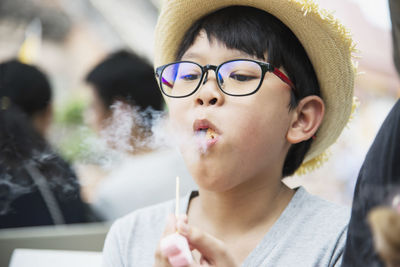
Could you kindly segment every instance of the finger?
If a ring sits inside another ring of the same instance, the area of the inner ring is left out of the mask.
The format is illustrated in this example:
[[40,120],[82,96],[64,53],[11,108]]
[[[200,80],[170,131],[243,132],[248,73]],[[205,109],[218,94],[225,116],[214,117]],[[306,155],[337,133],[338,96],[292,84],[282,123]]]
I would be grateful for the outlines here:
[[177,254],[179,255],[172,256],[168,258],[170,264],[174,267],[187,267],[191,266],[192,261],[189,261],[188,258],[181,254]]
[[188,218],[186,214],[179,214],[177,219],[176,217],[176,221],[177,223],[181,222],[184,223],[188,223]]
[[[171,267],[169,266],[176,267],[187,267],[192,266],[193,260],[192,256],[188,257],[188,255],[177,246],[175,247],[175,251],[170,251],[172,250],[167,251],[166,249],[162,249],[162,245],[161,244],[161,249],[157,249],[155,257],[155,262],[157,263],[153,266],[162,267]],[[187,240],[181,236],[182,239]]]
[[170,263],[169,262],[168,258],[163,255],[159,246],[157,247],[155,254],[155,261],[153,267],[171,267]]
[[[187,218],[186,216],[186,221],[185,219],[184,221],[182,217],[178,217],[178,219],[176,225],[177,232],[186,238],[187,238],[188,231],[188,227]],[[194,250],[195,249],[188,241],[190,250]]]
[[176,222],[176,229],[179,233],[179,229],[178,225],[187,224],[188,224],[188,218],[186,214],[181,214],[177,217]]
[[178,223],[177,229],[182,235],[186,237],[189,243],[191,248],[197,249],[208,261],[213,262],[219,258],[229,258],[227,251],[223,242],[216,238],[206,233],[195,227],[190,226],[184,223]]
[[169,214],[167,218],[166,226],[165,227],[164,231],[162,235],[162,237],[164,237],[168,235],[176,232],[177,231],[176,224],[176,218],[174,214]]

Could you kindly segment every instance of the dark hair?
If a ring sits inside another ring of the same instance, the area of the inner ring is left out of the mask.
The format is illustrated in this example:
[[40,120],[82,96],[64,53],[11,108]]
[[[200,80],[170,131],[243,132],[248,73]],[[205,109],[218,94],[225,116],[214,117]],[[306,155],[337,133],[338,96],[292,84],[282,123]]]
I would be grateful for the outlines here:
[[53,223],[38,186],[26,166],[33,166],[45,177],[50,189],[54,194],[63,214],[66,223],[81,222],[86,222],[84,206],[80,198],[80,191],[76,175],[67,163],[54,152],[46,140],[35,128],[32,122],[32,116],[46,109],[50,103],[52,96],[50,85],[45,74],[36,67],[24,64],[14,59],[0,64],[0,228],[41,225]]
[[106,108],[109,109],[115,100],[121,100],[133,106],[137,107],[141,110],[144,110],[150,106],[156,110],[162,110],[163,106],[163,100],[158,88],[157,82],[154,77],[154,71],[152,67],[148,62],[134,54],[124,50],[120,50],[111,54],[86,75],[86,81],[94,85],[95,89]]
[[51,86],[45,74],[37,67],[22,63],[15,59],[10,60],[0,64],[0,97],[6,97],[10,100],[12,104],[18,106],[27,116],[31,117],[37,113],[45,110],[51,102],[52,96]]
[[6,163],[6,165],[14,168],[18,168],[21,161],[27,160],[33,157],[33,151],[42,151],[46,150],[48,146],[44,138],[35,129],[31,120],[33,115],[46,109],[50,103],[52,96],[51,88],[48,80],[45,74],[35,66],[24,64],[15,59],[4,62],[0,64],[0,157],[0,163]]
[[21,162],[32,159],[34,151],[44,151],[48,148],[45,140],[34,128],[28,116],[18,107],[12,104],[10,106],[4,107],[0,107],[0,152],[0,165],[3,164],[12,168],[18,168]]
[[[195,22],[186,33],[179,48],[176,58],[179,60],[194,42],[201,29],[205,31],[209,40],[213,42],[213,38],[225,44],[227,48],[239,50],[256,57],[262,60],[266,60],[276,67],[283,67],[294,84],[296,93],[292,92],[289,109],[296,107],[300,99],[310,95],[315,95],[320,96],[320,91],[318,81],[313,67],[308,57],[306,52],[300,42],[290,29],[274,16],[264,11],[252,7],[236,6],[232,6],[219,10],[204,17]],[[291,146],[286,157],[282,173],[283,177],[292,175],[301,164],[311,144],[312,138]],[[268,51],[268,58],[265,59],[264,54]]]

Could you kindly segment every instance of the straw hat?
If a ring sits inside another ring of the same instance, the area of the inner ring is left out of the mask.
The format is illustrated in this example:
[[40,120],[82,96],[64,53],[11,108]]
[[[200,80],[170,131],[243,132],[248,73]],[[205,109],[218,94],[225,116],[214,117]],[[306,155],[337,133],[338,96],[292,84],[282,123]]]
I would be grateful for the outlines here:
[[155,52],[154,63],[155,67],[172,62],[176,60],[177,50],[186,32],[195,21],[208,14],[225,7],[236,5],[254,7],[265,11],[275,16],[292,30],[304,47],[315,69],[320,86],[322,96],[326,107],[324,119],[318,131],[317,136],[297,173],[303,173],[320,166],[327,158],[326,149],[336,141],[348,121],[355,106],[353,102],[353,93],[355,70],[352,59],[352,55],[355,51],[355,46],[348,30],[327,11],[319,8],[317,4],[310,0],[164,0],[161,12],[156,28],[155,37]]

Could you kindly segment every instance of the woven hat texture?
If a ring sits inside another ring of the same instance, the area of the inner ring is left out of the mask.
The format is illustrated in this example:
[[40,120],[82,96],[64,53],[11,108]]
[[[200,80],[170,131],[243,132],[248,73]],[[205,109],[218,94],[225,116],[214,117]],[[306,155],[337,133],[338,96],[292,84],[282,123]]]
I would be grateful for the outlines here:
[[326,159],[325,150],[336,141],[349,119],[354,108],[353,101],[353,94],[355,70],[352,54],[356,51],[355,45],[348,30],[329,12],[321,8],[311,0],[165,0],[162,5],[160,16],[156,26],[154,63],[155,67],[175,61],[179,46],[186,32],[194,22],[204,16],[222,8],[236,5],[254,7],[265,11],[275,16],[292,30],[304,47],[315,69],[320,86],[321,94],[325,104],[325,116],[310,149],[297,173],[303,173],[320,166]]

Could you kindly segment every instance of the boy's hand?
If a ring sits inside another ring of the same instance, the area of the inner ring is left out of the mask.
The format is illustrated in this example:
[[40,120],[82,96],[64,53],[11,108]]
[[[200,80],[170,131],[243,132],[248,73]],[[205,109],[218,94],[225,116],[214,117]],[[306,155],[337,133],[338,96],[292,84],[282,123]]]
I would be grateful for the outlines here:
[[200,262],[194,264],[193,266],[205,266],[232,267],[239,266],[222,241],[210,235],[195,227],[189,226],[185,220],[179,220],[177,224],[177,228],[179,232],[182,236],[186,237],[192,250],[195,249],[199,251],[201,255]]
[[[182,216],[177,221],[172,214],[168,221],[163,237],[175,233],[177,229],[181,235],[187,238],[191,250],[195,249],[201,253],[201,259],[197,262],[193,262],[189,267],[210,267],[214,266],[223,267],[231,267],[240,266],[235,261],[232,255],[228,251],[224,243],[221,241],[197,228],[187,225],[187,216]],[[171,267],[167,257],[163,256],[160,249],[160,243],[156,252],[155,263],[154,267]]]

